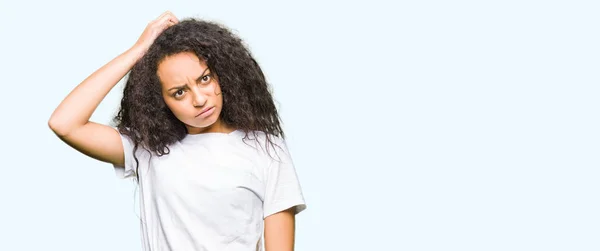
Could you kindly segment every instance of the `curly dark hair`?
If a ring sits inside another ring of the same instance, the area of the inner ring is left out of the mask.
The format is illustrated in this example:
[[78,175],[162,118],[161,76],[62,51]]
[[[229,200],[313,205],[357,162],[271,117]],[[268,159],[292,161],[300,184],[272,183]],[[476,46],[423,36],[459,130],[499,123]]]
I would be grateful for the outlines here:
[[160,34],[143,57],[135,64],[129,73],[118,113],[114,119],[119,132],[131,138],[134,143],[134,155],[139,146],[157,155],[161,156],[169,153],[169,145],[183,139],[187,134],[187,130],[183,122],[177,119],[167,106],[161,93],[161,84],[157,73],[158,65],[165,57],[183,52],[191,52],[206,62],[207,66],[217,76],[223,97],[223,107],[219,117],[225,125],[245,132],[247,139],[249,133],[263,132],[269,144],[273,145],[273,136],[284,138],[279,116],[270,92],[270,88],[260,67],[243,41],[223,25],[213,22],[195,19],[185,19]]

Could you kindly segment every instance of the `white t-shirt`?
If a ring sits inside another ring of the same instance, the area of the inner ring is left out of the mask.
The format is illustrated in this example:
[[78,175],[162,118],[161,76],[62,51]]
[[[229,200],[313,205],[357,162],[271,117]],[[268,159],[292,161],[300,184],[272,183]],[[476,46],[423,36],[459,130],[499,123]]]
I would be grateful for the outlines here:
[[[267,152],[265,146],[265,134],[259,133],[256,141],[252,133],[247,136],[251,139],[243,140],[245,134],[238,130],[230,133],[208,133],[188,135],[181,141],[169,146],[170,154],[159,157],[139,147],[136,152],[139,162],[139,190],[142,246],[144,251],[224,251],[228,250],[245,251],[263,250],[263,220],[268,216],[292,207],[299,213],[306,208],[305,202],[293,163],[284,140],[278,137],[272,137],[276,147],[270,145]],[[129,137],[121,135],[125,154],[125,167],[114,166],[118,178],[134,178],[136,162],[133,158],[133,143]]]

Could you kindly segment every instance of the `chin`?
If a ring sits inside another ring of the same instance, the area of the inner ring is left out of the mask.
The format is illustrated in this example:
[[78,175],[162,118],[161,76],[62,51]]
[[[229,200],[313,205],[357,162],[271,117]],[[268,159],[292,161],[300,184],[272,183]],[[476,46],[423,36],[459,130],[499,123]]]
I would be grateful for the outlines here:
[[215,124],[215,122],[214,121],[210,122],[204,121],[206,122],[200,123],[193,123],[187,124],[190,126],[196,128],[204,129],[209,127]]
[[213,125],[217,122],[217,119],[215,118],[210,117],[205,119],[204,119],[201,121],[193,120],[186,124],[192,127],[197,128],[204,129],[209,127]]

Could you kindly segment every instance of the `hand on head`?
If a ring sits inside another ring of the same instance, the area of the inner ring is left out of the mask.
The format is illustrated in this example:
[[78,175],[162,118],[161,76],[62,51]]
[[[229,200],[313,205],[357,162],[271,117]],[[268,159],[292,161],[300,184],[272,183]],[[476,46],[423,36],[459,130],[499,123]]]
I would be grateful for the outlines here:
[[166,11],[157,18],[149,23],[133,47],[141,49],[142,56],[147,51],[154,41],[163,31],[172,26],[178,23],[179,21],[175,15],[169,11]]

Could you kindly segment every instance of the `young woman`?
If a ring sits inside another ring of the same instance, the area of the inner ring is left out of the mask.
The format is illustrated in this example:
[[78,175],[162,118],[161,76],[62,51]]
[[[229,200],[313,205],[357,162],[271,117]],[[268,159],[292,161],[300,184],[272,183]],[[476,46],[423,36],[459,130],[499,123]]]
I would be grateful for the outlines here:
[[[226,28],[218,24],[194,19],[179,21],[172,13],[166,12],[149,24],[134,46],[96,71],[75,88],[56,109],[48,122],[50,127],[63,141],[77,150],[95,159],[113,164],[118,177],[135,179],[140,188],[140,207],[142,243],[144,250],[205,250],[212,251],[235,250],[263,250],[270,251],[293,250],[295,215],[306,208],[296,172],[286,145],[278,114],[261,69],[241,40]],[[88,121],[104,96],[129,72],[119,112],[115,119],[117,128]]]

